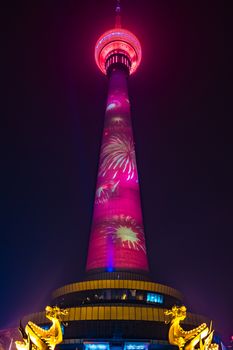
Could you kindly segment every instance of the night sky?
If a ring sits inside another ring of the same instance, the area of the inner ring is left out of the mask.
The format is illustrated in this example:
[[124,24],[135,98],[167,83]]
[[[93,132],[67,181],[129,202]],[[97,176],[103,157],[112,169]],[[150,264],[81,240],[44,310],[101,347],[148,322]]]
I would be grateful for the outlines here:
[[[98,69],[94,60],[94,45],[99,36],[114,24],[114,1],[51,0],[47,1],[7,1],[2,10],[3,38],[1,42],[1,67],[2,93],[1,112],[3,123],[1,139],[1,243],[0,257],[1,269],[0,328],[18,325],[19,318],[30,312],[42,310],[49,301],[51,291],[60,286],[82,279],[84,274],[93,205],[98,159],[107,93],[107,80]],[[224,31],[229,23],[223,12],[224,2],[210,1],[138,0],[122,0],[123,25],[137,35],[142,44],[143,58],[137,73],[130,78],[129,86],[147,244],[152,276],[156,282],[167,284],[181,291],[189,310],[208,316],[227,341],[233,332],[232,235],[232,180],[233,176],[232,153],[232,121],[229,91],[231,86],[229,75],[232,64],[226,54],[226,50],[233,42],[224,40]]]

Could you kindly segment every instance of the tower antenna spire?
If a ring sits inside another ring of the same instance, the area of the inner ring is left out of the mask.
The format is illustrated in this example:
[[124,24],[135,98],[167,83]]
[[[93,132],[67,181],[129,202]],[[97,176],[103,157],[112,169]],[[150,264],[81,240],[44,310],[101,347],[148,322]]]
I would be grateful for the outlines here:
[[121,9],[120,0],[117,0],[116,3],[115,14],[116,12],[115,24],[115,28],[121,28]]

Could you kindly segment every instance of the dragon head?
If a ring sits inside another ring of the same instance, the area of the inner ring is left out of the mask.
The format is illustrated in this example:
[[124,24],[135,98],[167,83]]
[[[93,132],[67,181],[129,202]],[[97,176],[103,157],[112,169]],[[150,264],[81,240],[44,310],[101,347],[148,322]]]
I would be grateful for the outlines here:
[[[172,321],[173,320],[176,319],[178,321],[182,321],[186,318],[187,310],[185,306],[177,307],[178,306],[173,306],[171,310],[167,310],[163,313],[167,316],[171,316]],[[167,321],[166,323],[168,323]]]
[[61,320],[62,316],[66,315],[68,314],[68,310],[64,309],[60,309],[60,308],[56,306],[52,307],[50,306],[46,306],[45,310],[46,312],[46,317],[50,320],[56,319]]

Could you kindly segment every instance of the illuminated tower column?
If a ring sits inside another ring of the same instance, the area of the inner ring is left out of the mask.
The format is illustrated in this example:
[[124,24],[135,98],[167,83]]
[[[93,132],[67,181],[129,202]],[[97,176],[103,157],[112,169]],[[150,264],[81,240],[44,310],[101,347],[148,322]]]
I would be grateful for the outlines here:
[[130,32],[120,28],[119,13],[116,21],[117,27],[103,34],[96,43],[95,56],[96,62],[101,71],[109,76],[109,85],[105,119],[100,156],[91,233],[86,271],[119,271],[124,270],[142,272],[148,272],[148,265],[145,242],[138,176],[131,120],[130,105],[128,94],[127,80],[129,75],[135,72],[140,63],[141,57],[141,47],[137,38]]

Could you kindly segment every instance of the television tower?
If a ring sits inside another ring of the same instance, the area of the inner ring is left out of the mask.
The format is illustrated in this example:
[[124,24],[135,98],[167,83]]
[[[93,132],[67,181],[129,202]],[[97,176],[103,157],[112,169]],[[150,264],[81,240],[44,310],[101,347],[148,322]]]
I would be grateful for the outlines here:
[[98,40],[95,47],[95,61],[100,70],[109,77],[109,85],[105,117],[97,180],[92,227],[86,268],[87,272],[104,271],[126,271],[148,273],[148,265],[141,207],[139,185],[135,151],[131,120],[130,105],[127,82],[128,76],[134,73],[140,65],[141,57],[141,45],[136,36],[129,31],[121,28],[120,5],[118,0],[116,8],[116,15],[115,28],[104,33]]
[[[86,276],[84,281],[76,282],[60,287],[53,292],[51,304],[59,307],[68,309],[68,314],[64,320],[68,324],[64,329],[64,340],[58,349],[67,350],[171,350],[175,348],[168,343],[168,327],[166,323],[165,310],[170,309],[175,305],[182,305],[182,295],[176,290],[168,286],[153,282],[149,277],[149,272],[140,199],[139,184],[131,120],[130,105],[128,94],[127,81],[130,75],[135,73],[141,62],[141,46],[139,41],[133,33],[121,27],[121,10],[119,0],[116,7],[116,17],[115,28],[104,33],[98,40],[95,47],[95,61],[100,70],[107,76],[109,81],[107,101],[98,172],[93,217],[86,269]],[[24,325],[29,320],[45,326],[47,322],[44,311],[26,316],[23,320]],[[188,330],[206,320],[201,316],[189,313],[184,323]]]

